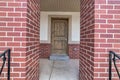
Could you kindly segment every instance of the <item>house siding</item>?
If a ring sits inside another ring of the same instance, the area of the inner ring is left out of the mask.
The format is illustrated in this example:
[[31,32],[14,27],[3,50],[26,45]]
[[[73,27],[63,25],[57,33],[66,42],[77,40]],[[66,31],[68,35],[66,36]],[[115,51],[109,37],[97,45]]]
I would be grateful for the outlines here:
[[[38,80],[39,76],[38,78],[39,56],[39,27],[40,15],[39,0],[0,0],[0,53],[2,52],[8,48],[10,48],[12,52],[11,53],[11,80]],[[2,75],[0,78],[0,80],[7,80],[6,77],[7,79],[6,71],[7,67],[5,67],[3,71]]]

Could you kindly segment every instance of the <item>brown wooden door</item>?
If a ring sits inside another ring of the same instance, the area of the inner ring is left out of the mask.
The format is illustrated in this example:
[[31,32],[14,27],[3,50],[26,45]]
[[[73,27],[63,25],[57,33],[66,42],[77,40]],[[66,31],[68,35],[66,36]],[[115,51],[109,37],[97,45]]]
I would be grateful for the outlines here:
[[56,54],[60,55],[63,54],[67,54],[67,50],[68,38],[68,20],[66,19],[52,19],[51,35],[52,47],[52,54]]

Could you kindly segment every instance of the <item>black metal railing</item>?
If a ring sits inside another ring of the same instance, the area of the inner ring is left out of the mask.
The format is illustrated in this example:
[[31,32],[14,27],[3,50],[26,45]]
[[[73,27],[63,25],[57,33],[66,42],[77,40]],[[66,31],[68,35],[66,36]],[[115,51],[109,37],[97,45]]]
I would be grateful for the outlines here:
[[114,65],[116,71],[119,78],[119,80],[120,80],[120,74],[117,66],[116,63],[117,60],[120,60],[120,56],[115,53],[116,52],[110,51],[109,52],[109,80],[112,80],[112,63],[113,61]]
[[7,75],[7,80],[10,80],[10,54],[11,50],[9,49],[8,49],[5,51],[1,54],[0,53],[0,57],[2,60],[2,65],[0,69],[0,76],[1,76],[3,69],[5,65],[6,61],[8,61],[8,63],[7,68],[8,66]]

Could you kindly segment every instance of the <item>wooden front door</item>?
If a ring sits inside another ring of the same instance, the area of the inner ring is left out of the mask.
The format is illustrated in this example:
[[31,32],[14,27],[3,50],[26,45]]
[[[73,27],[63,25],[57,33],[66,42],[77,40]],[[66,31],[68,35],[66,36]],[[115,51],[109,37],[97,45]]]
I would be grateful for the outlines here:
[[68,19],[52,19],[51,23],[52,21],[51,30],[51,34],[52,48],[51,46],[52,50],[52,54],[56,54],[60,55],[63,54],[67,54],[67,50],[68,38]]

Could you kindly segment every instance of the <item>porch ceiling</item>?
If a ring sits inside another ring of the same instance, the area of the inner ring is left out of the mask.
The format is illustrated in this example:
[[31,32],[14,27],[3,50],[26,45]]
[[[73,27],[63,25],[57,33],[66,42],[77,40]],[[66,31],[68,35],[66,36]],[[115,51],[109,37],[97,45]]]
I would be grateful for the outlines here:
[[67,11],[74,12],[79,12],[80,10],[80,0],[41,0],[40,7],[41,5],[41,11],[62,11],[69,12]]

